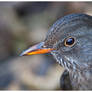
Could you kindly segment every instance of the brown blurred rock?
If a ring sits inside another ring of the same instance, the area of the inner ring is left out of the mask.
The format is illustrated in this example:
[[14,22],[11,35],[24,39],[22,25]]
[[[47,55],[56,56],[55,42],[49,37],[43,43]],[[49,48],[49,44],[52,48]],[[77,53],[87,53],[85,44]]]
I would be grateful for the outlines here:
[[[22,57],[17,59],[16,58],[12,64],[11,62],[11,69],[13,72],[18,82],[18,79],[20,83],[26,87],[31,90],[39,90],[37,89],[42,90],[51,90],[60,89],[60,85],[59,85],[61,73],[63,73],[63,67],[62,69],[59,65],[55,64],[50,65],[47,69],[46,67],[45,70],[43,68],[43,72],[47,72],[46,73],[39,75],[39,71],[37,74],[36,70],[37,72],[39,68],[41,72],[42,71],[41,68],[43,65],[42,63],[45,62],[43,57],[40,55],[35,55],[37,56],[27,57]],[[51,62],[50,60],[49,62]],[[53,62],[55,62],[54,60]]]

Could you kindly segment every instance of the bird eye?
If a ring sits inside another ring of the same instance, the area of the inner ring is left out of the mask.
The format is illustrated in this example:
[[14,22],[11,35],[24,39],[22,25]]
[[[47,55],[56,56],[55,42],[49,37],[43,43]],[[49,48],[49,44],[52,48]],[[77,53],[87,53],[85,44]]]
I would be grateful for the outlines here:
[[64,44],[65,46],[69,46],[70,47],[74,45],[75,43],[75,38],[73,37],[69,37],[65,39]]

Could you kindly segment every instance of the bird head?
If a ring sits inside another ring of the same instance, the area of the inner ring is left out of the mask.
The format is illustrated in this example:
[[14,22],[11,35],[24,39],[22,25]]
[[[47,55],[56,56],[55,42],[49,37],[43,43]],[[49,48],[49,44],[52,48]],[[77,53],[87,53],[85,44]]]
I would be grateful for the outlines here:
[[42,42],[36,45],[31,47],[23,52],[21,55],[22,56],[37,54],[41,54],[50,52],[55,58],[58,63],[68,70],[79,70],[88,68],[92,63],[92,17],[88,15],[84,14],[71,14],[62,18],[55,22],[48,32],[45,40]]

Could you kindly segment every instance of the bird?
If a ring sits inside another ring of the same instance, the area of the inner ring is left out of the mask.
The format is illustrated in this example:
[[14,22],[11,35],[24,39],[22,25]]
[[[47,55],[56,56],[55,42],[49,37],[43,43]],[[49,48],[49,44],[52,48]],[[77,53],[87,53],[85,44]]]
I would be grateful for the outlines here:
[[[52,55],[56,60],[56,62],[60,64],[62,68],[63,66],[65,70],[65,71],[62,78],[62,75],[60,81],[61,87],[66,87],[63,89],[78,90],[92,90],[92,16],[87,14],[81,13],[74,13],[65,16],[57,20],[51,27],[47,33],[45,40],[42,41],[44,42],[41,42],[31,47],[30,47],[26,50],[21,53],[20,56],[26,56],[38,54],[51,53]],[[66,81],[70,80],[69,81],[69,82]],[[70,85],[72,86],[69,86]]]

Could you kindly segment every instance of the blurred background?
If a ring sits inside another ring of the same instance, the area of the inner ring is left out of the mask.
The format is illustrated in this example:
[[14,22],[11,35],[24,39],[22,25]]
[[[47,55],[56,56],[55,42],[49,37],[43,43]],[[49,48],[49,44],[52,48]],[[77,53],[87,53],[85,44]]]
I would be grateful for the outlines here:
[[53,23],[58,19],[68,14],[75,13],[85,13],[91,15],[92,15],[92,3],[90,2],[0,2],[0,89],[3,90],[62,90],[62,88],[60,88],[60,78],[64,70],[60,65],[56,63],[55,59],[53,58],[51,54],[37,55],[27,56],[21,57],[19,56],[22,51],[28,48],[28,47],[38,43],[41,41],[45,41],[44,40],[48,31]]

